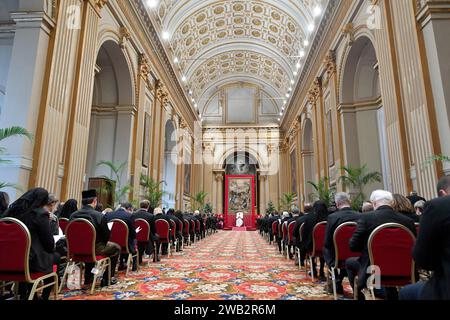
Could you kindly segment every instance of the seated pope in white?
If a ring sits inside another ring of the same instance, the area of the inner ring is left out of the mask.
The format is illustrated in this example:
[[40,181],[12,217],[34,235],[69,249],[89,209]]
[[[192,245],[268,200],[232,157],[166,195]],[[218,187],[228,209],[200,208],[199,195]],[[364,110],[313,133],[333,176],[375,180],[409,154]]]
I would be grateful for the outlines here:
[[242,212],[238,212],[236,215],[236,226],[238,227],[242,227],[244,224],[243,218],[243,214]]

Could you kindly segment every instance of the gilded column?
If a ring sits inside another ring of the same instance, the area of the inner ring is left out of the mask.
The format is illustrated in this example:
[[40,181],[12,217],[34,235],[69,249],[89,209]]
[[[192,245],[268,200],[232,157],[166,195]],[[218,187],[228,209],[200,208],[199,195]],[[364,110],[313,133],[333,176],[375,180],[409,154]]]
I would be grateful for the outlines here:
[[100,16],[100,11],[108,0],[85,0],[83,6],[81,30],[76,69],[78,71],[75,76],[75,86],[73,92],[73,96],[70,107],[71,111],[66,145],[66,155],[64,161],[64,175],[62,182],[61,198],[66,199],[73,198],[80,199],[85,177],[85,173],[89,132],[94,80],[94,68],[96,64],[98,28]]

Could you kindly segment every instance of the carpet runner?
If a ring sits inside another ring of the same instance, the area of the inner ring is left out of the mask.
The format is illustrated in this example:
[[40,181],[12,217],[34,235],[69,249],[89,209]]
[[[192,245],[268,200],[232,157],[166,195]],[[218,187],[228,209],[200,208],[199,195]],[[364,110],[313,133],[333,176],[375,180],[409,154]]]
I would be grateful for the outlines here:
[[99,289],[92,295],[84,290],[62,292],[61,298],[67,300],[163,300],[167,299],[178,300],[283,300],[333,300],[332,295],[328,295],[324,289],[325,283],[318,282],[314,283],[305,275],[305,271],[300,271],[293,261],[282,257],[275,246],[271,245],[256,232],[247,232],[221,231],[193,245],[185,248],[183,252],[175,253],[171,258],[163,257],[161,263],[142,266],[138,272],[130,272],[126,278],[124,272],[119,273],[117,285]]

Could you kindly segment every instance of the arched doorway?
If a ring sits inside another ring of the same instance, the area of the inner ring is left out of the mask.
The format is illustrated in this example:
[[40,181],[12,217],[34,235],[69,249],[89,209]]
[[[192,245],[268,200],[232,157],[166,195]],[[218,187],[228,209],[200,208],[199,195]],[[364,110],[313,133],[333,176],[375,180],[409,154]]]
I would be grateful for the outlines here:
[[384,111],[381,94],[377,58],[375,49],[370,39],[364,36],[353,43],[343,68],[341,105],[343,126],[343,134],[345,157],[345,165],[352,167],[358,167],[366,165],[370,171],[380,172],[383,176],[383,182],[367,186],[365,192],[378,188],[385,188],[390,189],[389,176],[389,164],[387,151],[386,130]]
[[[97,58],[90,126],[86,175],[90,178],[106,176],[114,180],[118,186],[122,187],[130,183],[130,161],[131,157],[132,133],[135,113],[132,78],[125,55],[119,45],[113,41],[106,41],[99,50]],[[116,179],[114,173],[106,166],[97,166],[100,161],[109,161],[117,167],[124,166],[120,173],[120,179]],[[127,194],[123,194],[116,202],[127,200]]]
[[305,192],[304,196],[304,200],[308,202],[313,202],[312,194],[313,190],[312,186],[308,183],[309,181],[316,182],[316,173],[315,162],[314,149],[313,130],[313,126],[312,122],[308,117],[305,121],[303,132],[302,151],[301,153],[303,162],[303,170],[304,184],[303,182]]
[[175,208],[176,198],[175,199],[176,191],[177,151],[176,144],[176,129],[172,120],[167,120],[165,127],[165,138],[164,161],[164,174],[163,178],[164,182],[164,193],[162,202],[165,209]]

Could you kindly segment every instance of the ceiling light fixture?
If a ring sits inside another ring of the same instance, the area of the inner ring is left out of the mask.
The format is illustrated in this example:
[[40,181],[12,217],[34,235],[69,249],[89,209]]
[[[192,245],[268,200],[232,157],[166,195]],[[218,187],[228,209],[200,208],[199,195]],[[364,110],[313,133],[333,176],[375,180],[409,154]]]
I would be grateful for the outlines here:
[[185,82],[187,82],[187,80],[186,76],[183,75],[182,77],[182,81]]
[[308,25],[308,30],[309,32],[313,32],[315,28],[315,27],[314,23],[312,23]]
[[176,65],[179,61],[178,57],[175,57],[174,59],[174,63],[176,63]]
[[322,13],[322,9],[320,5],[316,5],[318,6],[314,7],[313,12],[313,16],[316,17],[320,16]]
[[154,9],[158,6],[159,2],[159,0],[147,0],[147,5],[149,8]]
[[168,40],[170,40],[170,36],[171,37],[169,32],[167,31],[163,31],[162,36],[163,39],[167,41]]

